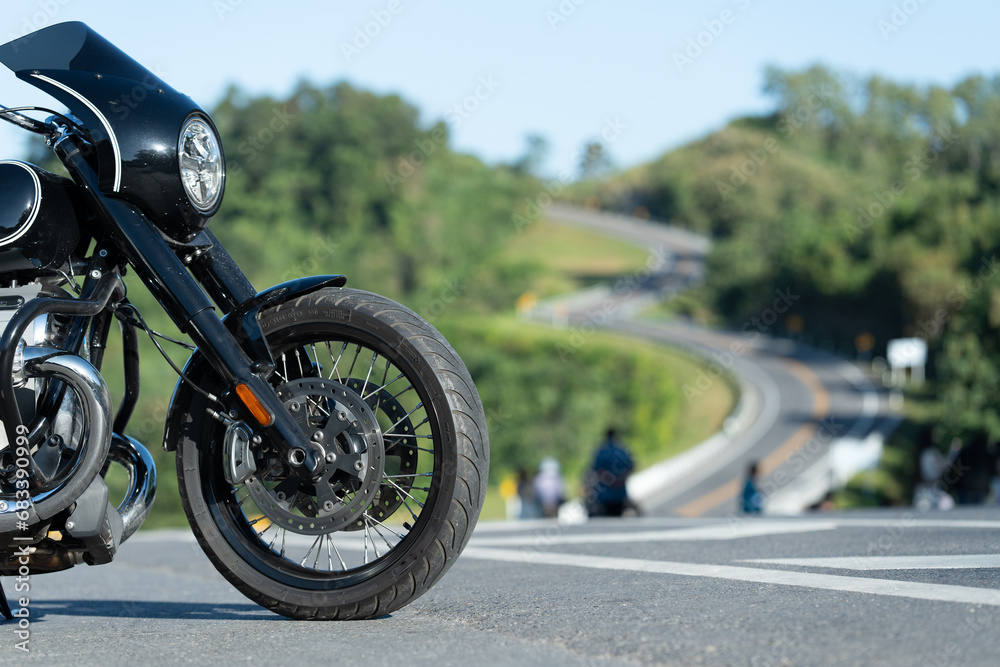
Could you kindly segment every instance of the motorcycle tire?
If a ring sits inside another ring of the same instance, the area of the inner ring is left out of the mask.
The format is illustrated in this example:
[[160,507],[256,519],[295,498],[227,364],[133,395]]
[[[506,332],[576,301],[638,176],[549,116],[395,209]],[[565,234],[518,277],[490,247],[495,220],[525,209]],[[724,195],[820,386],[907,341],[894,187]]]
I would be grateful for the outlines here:
[[[262,312],[260,325],[277,363],[271,381],[290,410],[308,414],[304,426],[323,430],[336,418],[354,425],[338,437],[340,456],[354,461],[357,477],[340,470],[312,485],[294,476],[265,438],[254,447],[255,473],[241,484],[227,482],[227,459],[222,453],[228,427],[207,413],[208,399],[191,392],[189,421],[177,440],[177,470],[183,507],[199,544],[218,571],[249,599],[279,614],[298,619],[330,620],[376,618],[397,610],[423,594],[443,576],[468,542],[481,510],[488,477],[489,447],[484,408],[464,363],[440,333],[411,310],[379,295],[347,288],[327,288]],[[224,407],[250,424],[254,423],[234,397]],[[363,439],[368,446],[350,449]]]

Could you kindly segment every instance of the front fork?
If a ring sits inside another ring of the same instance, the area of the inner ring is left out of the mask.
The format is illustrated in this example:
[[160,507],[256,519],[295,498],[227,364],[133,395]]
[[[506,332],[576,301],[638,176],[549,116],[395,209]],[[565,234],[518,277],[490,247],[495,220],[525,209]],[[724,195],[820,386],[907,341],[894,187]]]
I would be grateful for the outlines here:
[[252,286],[223,248],[206,232],[206,238],[215,244],[191,259],[192,269],[206,287],[202,288],[176,253],[144,216],[122,201],[106,197],[99,189],[97,175],[83,154],[87,147],[78,137],[67,133],[55,143],[54,150],[77,184],[84,189],[94,210],[113,237],[119,250],[179,329],[190,336],[228,388],[234,390],[271,441],[296,473],[306,478],[317,479],[324,474],[326,453],[323,445],[306,437],[265,378],[274,369],[269,353],[263,357],[266,346],[251,343],[263,340],[256,319],[256,310],[267,303],[266,297],[252,309],[252,317],[244,316],[244,325],[253,325],[247,334],[256,359],[251,359],[224,322],[218,318],[205,289],[209,290],[223,309],[236,310],[258,298]]

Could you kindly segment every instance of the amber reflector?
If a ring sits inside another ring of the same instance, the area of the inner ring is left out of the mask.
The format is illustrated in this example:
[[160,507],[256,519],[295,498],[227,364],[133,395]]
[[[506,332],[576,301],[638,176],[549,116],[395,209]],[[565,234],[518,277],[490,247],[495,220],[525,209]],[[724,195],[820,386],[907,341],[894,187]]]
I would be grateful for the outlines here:
[[272,414],[268,411],[252,391],[246,384],[241,383],[236,386],[236,393],[254,417],[262,426],[267,427],[271,425],[274,419]]

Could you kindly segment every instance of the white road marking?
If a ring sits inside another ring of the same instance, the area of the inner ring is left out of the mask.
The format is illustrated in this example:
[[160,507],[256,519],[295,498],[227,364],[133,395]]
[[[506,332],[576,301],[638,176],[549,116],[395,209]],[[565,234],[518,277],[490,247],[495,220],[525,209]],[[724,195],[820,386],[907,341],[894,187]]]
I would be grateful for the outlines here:
[[539,564],[576,567],[616,571],[630,571],[698,577],[807,588],[956,603],[1000,606],[1000,590],[869,578],[763,569],[759,568],[595,556],[524,550],[510,550],[470,546],[463,553],[463,558],[526,564]]
[[788,534],[833,530],[838,526],[835,521],[780,521],[754,520],[658,531],[594,533],[566,535],[561,533],[562,529],[558,524],[550,523],[547,530],[521,536],[474,538],[472,544],[484,547],[571,544],[626,544],[644,542],[701,541],[729,540],[769,535]]
[[[917,514],[904,514],[897,518],[873,519],[857,519],[835,518],[831,519],[840,527],[885,528],[897,532],[904,529],[917,528],[987,529],[1000,529],[1000,521],[992,520],[961,520],[944,518],[936,519],[917,519],[916,516],[935,516],[934,512],[930,514]],[[936,516],[948,516],[938,512]]]
[[925,556],[870,557],[791,558],[787,559],[756,559],[741,561],[752,563],[790,565],[808,567],[817,567],[865,571],[876,570],[965,569],[1000,568],[1000,554],[988,554],[986,555],[947,555]]

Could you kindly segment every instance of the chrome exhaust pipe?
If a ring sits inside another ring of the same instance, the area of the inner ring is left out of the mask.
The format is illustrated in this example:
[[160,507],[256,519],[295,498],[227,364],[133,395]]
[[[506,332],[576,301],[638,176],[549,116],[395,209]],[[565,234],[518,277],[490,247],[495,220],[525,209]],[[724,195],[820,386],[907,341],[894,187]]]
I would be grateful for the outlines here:
[[[111,442],[113,410],[109,391],[100,373],[88,362],[80,357],[55,348],[28,346],[18,349],[15,380],[34,377],[53,378],[67,383],[79,398],[87,430],[87,437],[81,445],[80,459],[71,475],[62,485],[33,496],[33,511],[28,524],[47,519],[70,506],[86,489],[102,469],[109,452]],[[14,503],[3,503],[8,506],[0,513],[0,532],[14,532],[17,525]],[[17,443],[7,443],[11,450],[16,452]]]
[[144,446],[132,438],[115,433],[112,437],[108,460],[124,467],[129,477],[129,488],[117,510],[123,521],[123,530],[120,543],[128,539],[141,525],[149,514],[155,499],[156,485],[156,468],[151,455]]

